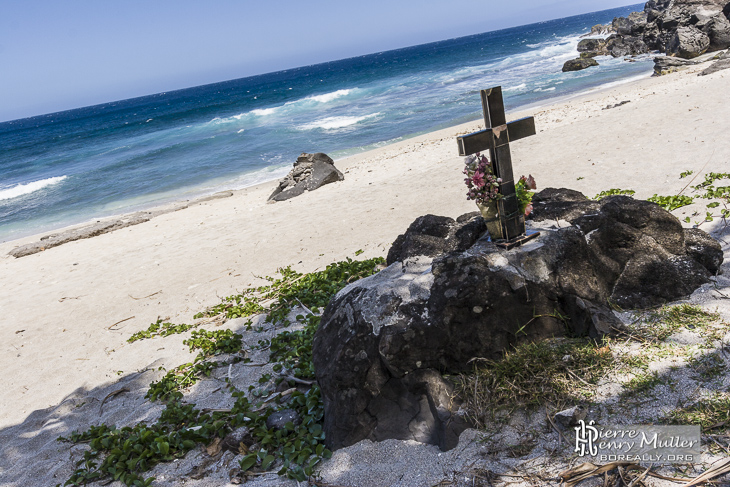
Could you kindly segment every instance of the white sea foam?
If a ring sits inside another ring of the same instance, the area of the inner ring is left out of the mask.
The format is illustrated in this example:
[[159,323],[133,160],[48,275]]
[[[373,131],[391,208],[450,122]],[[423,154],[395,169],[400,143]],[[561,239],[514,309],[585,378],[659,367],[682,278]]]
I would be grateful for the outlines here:
[[[275,113],[280,107],[270,107],[272,108],[260,109],[256,109],[249,112],[253,115],[260,116],[267,116]],[[240,119],[244,114],[242,114],[232,118]]]
[[524,91],[527,87],[526,83],[522,83],[516,86],[507,87],[502,91],[507,92],[520,91]]
[[358,88],[344,89],[320,95],[314,95],[273,107],[257,109],[224,118],[216,117],[208,122],[216,125],[234,122],[238,122],[251,116],[260,118],[273,115],[283,110],[287,112],[300,106],[306,107],[307,105],[311,106],[311,102],[322,103],[327,103],[350,94]]
[[[348,89],[344,89],[322,95],[318,95],[307,97],[302,100],[309,100],[316,101],[322,103],[326,103],[334,100],[341,97],[346,96],[350,94],[352,90]],[[297,103],[295,102],[289,102],[292,103]]]
[[323,118],[310,123],[299,126],[298,129],[303,130],[321,129],[330,130],[339,129],[354,125],[368,119],[376,117],[381,113],[377,113],[359,117],[343,116],[336,116]]
[[67,178],[67,176],[63,176],[55,177],[23,184],[19,184],[5,189],[0,189],[0,200],[6,200],[29,194],[42,189],[48,186],[56,184]]

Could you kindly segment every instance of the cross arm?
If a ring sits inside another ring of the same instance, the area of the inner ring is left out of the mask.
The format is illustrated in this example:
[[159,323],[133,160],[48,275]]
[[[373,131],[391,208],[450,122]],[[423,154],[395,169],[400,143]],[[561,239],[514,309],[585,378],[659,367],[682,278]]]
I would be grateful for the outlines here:
[[459,155],[464,156],[487,150],[495,149],[496,147],[507,144],[512,141],[521,139],[536,133],[534,117],[525,117],[501,126],[492,128],[466,135],[457,137],[457,141],[459,149]]

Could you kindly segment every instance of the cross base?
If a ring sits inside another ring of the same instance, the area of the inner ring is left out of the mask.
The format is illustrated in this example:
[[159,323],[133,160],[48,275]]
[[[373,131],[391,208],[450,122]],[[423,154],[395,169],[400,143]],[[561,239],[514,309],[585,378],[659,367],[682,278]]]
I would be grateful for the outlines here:
[[507,250],[520,246],[529,241],[539,236],[540,232],[538,231],[526,231],[525,235],[521,235],[509,240],[500,239],[492,242],[496,245]]

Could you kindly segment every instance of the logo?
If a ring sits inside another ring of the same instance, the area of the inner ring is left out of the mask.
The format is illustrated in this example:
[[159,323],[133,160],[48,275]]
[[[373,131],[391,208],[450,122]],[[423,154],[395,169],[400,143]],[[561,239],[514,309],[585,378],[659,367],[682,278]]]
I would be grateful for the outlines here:
[[588,423],[580,419],[576,428],[575,451],[579,456],[589,456],[600,462],[612,461],[625,461],[650,464],[661,463],[693,463],[700,458],[700,426],[629,425],[597,426],[593,420]]
[[595,423],[592,419],[587,426],[583,420],[579,420],[579,426],[575,427],[576,435],[576,443],[574,451],[581,456],[585,456],[587,454],[591,456],[595,456],[599,453],[595,442],[599,439],[599,433],[597,428],[593,426]]

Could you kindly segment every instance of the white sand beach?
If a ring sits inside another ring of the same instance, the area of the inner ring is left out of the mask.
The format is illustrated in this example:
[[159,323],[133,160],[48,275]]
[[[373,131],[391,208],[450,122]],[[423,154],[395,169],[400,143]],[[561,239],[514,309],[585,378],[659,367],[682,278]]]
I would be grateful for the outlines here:
[[[305,273],[362,252],[359,258],[385,256],[391,243],[417,217],[428,213],[453,217],[476,210],[474,203],[467,201],[455,136],[480,129],[479,121],[409,139],[336,162],[346,179],[284,202],[265,203],[276,182],[233,192],[231,197],[210,200],[155,217],[144,223],[19,258],[7,255],[14,247],[39,240],[42,234],[0,245],[0,340],[2,344],[0,394],[0,485],[26,486],[62,484],[72,471],[79,449],[54,440],[84,425],[114,422],[127,423],[150,410],[142,396],[152,377],[159,366],[173,367],[191,359],[181,335],[127,344],[127,338],[161,317],[176,323],[190,323],[194,314],[288,265]],[[730,70],[697,77],[703,65],[662,77],[643,79],[508,116],[509,120],[530,114],[535,117],[538,134],[511,144],[515,174],[533,174],[539,189],[561,186],[578,190],[590,197],[610,188],[633,189],[637,198],[678,194],[696,176],[695,185],[708,172],[730,172],[730,98]],[[357,486],[373,485],[432,486],[452,472],[479,463],[480,447],[469,430],[456,450],[442,453],[435,447],[391,440],[376,445],[368,441],[337,452],[322,468],[323,479],[338,485]],[[699,302],[730,320],[728,300],[692,297]],[[691,222],[704,220],[704,206],[700,203],[674,211],[681,220],[690,215]],[[223,466],[219,478],[187,479],[183,485],[224,485],[227,480]],[[180,485],[172,480],[184,472],[166,465],[158,485]],[[272,476],[255,481],[255,485],[297,485]],[[99,404],[109,393],[126,386],[131,391],[107,401],[102,411]],[[701,225],[707,231],[722,231],[721,219]],[[725,231],[725,272],[728,276],[730,249]],[[690,178],[679,179],[680,172],[694,170]]]

